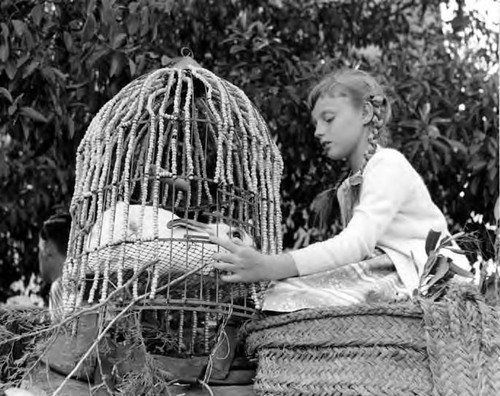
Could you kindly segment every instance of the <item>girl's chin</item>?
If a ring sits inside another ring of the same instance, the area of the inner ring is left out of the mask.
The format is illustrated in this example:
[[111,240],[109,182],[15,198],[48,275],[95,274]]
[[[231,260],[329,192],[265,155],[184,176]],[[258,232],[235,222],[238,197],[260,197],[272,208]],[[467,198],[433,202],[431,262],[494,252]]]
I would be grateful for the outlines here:
[[345,153],[342,153],[337,150],[330,148],[326,153],[327,157],[333,160],[341,160],[345,158]]

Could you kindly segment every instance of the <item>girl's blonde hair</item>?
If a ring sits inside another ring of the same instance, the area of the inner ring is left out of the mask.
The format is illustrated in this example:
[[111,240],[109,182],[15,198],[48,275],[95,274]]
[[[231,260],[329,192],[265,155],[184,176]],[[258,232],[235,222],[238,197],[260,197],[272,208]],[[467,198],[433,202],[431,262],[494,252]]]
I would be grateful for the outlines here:
[[[385,145],[388,140],[388,134],[387,125],[391,117],[391,105],[383,87],[373,76],[366,72],[354,69],[345,69],[325,75],[311,90],[308,97],[308,105],[311,112],[318,99],[325,96],[336,97],[349,97],[354,106],[361,108],[365,102],[371,103],[373,110],[373,116],[369,124],[370,130],[368,137],[369,146],[364,155],[364,162],[361,168],[362,173],[367,163],[376,151],[377,144]],[[313,211],[316,212],[320,228],[326,228],[331,224],[333,211],[332,204],[335,200],[336,191],[346,176],[339,178],[338,183],[332,188],[320,194],[313,202]]]
[[365,161],[362,170],[375,151],[377,143],[386,144],[388,137],[387,125],[391,117],[391,106],[384,89],[380,83],[371,75],[364,71],[353,69],[345,69],[325,75],[313,88],[308,95],[308,105],[311,111],[318,100],[322,96],[341,97],[348,97],[356,107],[361,108],[365,102],[371,103],[373,108],[373,117],[370,123],[371,130],[368,138],[369,148],[365,156]]

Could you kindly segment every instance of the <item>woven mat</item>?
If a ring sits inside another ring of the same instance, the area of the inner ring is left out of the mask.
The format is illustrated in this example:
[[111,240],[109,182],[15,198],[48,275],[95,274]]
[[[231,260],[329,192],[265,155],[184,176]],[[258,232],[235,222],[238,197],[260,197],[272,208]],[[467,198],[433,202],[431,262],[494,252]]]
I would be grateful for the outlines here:
[[429,356],[430,368],[433,376],[434,394],[442,396],[454,395],[492,396],[500,394],[500,312],[498,307],[492,307],[485,304],[484,299],[474,287],[457,286],[452,288],[443,301],[436,303],[424,300],[420,304],[424,313],[425,327],[427,339],[427,351]]
[[247,338],[248,353],[256,353],[260,360],[255,383],[255,390],[257,395],[395,395],[425,395],[492,396],[500,394],[500,367],[499,316],[498,309],[487,306],[472,286],[454,286],[444,300],[436,303],[431,302],[383,304],[312,310],[303,310],[288,314],[267,317],[247,323],[243,331]]

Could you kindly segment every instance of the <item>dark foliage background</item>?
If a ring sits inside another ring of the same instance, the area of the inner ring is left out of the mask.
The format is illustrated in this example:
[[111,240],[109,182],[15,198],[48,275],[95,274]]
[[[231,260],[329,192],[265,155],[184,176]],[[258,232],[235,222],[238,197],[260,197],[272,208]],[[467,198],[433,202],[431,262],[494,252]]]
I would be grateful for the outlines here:
[[[423,176],[436,202],[445,212],[453,230],[476,231],[480,242],[468,248],[486,258],[493,256],[493,232],[485,226],[493,221],[493,206],[498,193],[498,77],[492,66],[498,63],[498,34],[490,31],[476,15],[466,12],[461,1],[446,34],[439,13],[440,0],[343,2],[339,1],[234,0],[230,1],[160,0],[123,1],[103,0],[44,1],[36,0],[3,0],[0,4],[0,274],[0,302],[11,294],[10,284],[24,275],[27,279],[37,268],[37,238],[41,223],[59,207],[68,207],[72,194],[76,148],[92,118],[103,104],[135,77],[165,64],[185,47],[189,47],[200,64],[242,88],[261,110],[282,152],[286,164],[282,186],[285,247],[299,247],[324,236],[309,225],[309,205],[316,194],[335,183],[341,164],[332,164],[323,157],[314,139],[306,102],[308,88],[326,71],[343,66],[358,66],[377,75],[390,89],[394,110],[392,145],[402,151]],[[478,35],[485,39],[481,45],[471,45]]]

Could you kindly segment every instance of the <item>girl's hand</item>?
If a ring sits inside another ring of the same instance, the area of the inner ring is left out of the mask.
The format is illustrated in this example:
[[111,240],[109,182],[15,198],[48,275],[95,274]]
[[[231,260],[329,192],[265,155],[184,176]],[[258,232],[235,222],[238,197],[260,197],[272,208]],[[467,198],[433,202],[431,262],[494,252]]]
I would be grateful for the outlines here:
[[219,261],[214,264],[214,267],[220,270],[229,272],[229,275],[221,275],[221,280],[228,282],[254,282],[270,280],[276,280],[299,275],[295,263],[290,255],[264,255],[253,248],[245,245],[237,238],[230,239],[222,238],[212,235],[210,241],[219,245],[227,250],[227,253],[214,253],[213,258]]

